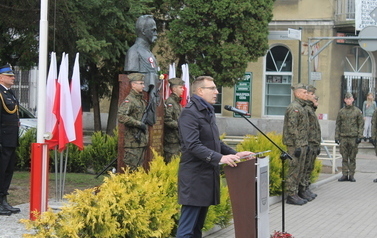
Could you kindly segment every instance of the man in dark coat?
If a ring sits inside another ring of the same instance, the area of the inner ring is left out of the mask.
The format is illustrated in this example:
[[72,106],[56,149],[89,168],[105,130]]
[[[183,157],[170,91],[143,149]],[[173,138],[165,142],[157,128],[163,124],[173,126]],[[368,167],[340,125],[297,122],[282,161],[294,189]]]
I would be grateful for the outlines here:
[[206,76],[200,76],[193,82],[191,87],[194,94],[187,106],[182,111],[178,121],[180,136],[182,144],[182,153],[178,175],[178,198],[179,202],[182,206],[180,219],[177,232],[177,238],[197,238],[202,237],[202,230],[208,209],[209,205],[215,205],[220,203],[220,170],[219,163],[227,164],[234,167],[241,157],[247,156],[251,156],[252,152],[237,152],[220,141],[218,128],[217,128],[214,109],[212,105],[216,102],[218,92],[212,77]]
[[1,132],[0,137],[0,215],[10,215],[13,213],[19,213],[21,209],[12,206],[8,204],[7,199],[8,192],[13,175],[16,162],[16,148],[19,142],[18,139],[19,128],[18,101],[10,88],[14,85],[15,77],[11,66],[8,64],[0,67],[0,129]]

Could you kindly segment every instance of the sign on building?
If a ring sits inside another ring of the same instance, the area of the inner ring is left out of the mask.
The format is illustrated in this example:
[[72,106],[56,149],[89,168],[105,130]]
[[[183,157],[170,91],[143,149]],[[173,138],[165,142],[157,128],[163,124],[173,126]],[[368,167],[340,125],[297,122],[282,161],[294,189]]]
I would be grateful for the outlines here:
[[[252,73],[250,72],[246,72],[242,80],[238,81],[235,86],[234,88],[235,92],[235,107],[242,110],[246,111],[250,113],[250,107],[251,89]],[[234,113],[234,117],[242,117],[238,114]],[[251,116],[247,116],[245,117],[249,117]]]
[[377,1],[375,0],[355,0],[356,7],[355,12],[355,29],[356,31],[360,31],[366,27],[369,26],[376,26],[377,24],[377,17],[376,13],[377,5]]

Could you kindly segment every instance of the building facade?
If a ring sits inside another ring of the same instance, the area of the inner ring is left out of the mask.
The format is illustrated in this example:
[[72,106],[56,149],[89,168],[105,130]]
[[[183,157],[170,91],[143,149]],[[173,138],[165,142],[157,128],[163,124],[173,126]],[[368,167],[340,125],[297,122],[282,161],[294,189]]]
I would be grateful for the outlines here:
[[[355,104],[361,108],[368,92],[375,92],[376,79],[375,52],[363,50],[356,39],[342,39],[346,37],[355,37],[361,32],[357,28],[355,18],[357,9],[361,7],[366,8],[366,6],[360,6],[361,2],[367,2],[369,9],[373,10],[377,5],[377,1],[341,0],[318,0],[314,1],[308,0],[276,0],[274,5],[273,18],[269,25],[269,49],[264,57],[259,58],[257,62],[249,63],[246,72],[251,73],[252,77],[251,81],[250,112],[253,118],[259,118],[282,119],[287,105],[294,99],[290,87],[297,83],[311,84],[316,87],[320,105],[317,112],[323,120],[335,120],[339,109],[343,106],[343,95],[347,92],[352,92],[355,98]],[[222,88],[222,95],[233,95],[222,98],[221,104],[235,106],[234,101],[234,88]],[[222,110],[221,115],[231,117],[233,113]],[[301,40],[295,37],[297,32],[301,32]]]

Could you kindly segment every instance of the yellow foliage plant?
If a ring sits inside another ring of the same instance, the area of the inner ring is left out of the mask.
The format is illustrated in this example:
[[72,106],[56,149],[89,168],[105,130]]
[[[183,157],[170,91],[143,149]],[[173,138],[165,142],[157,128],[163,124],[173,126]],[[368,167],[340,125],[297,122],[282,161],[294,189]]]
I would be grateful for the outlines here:
[[[110,174],[99,187],[85,190],[78,190],[65,196],[67,203],[57,212],[49,210],[41,214],[36,214],[37,218],[33,221],[29,220],[22,220],[26,227],[33,230],[33,234],[23,234],[27,238],[44,238],[63,237],[86,238],[99,237],[103,238],[112,237],[138,238],[142,237],[155,238],[165,238],[175,234],[180,208],[177,199],[177,178],[179,158],[175,158],[167,166],[161,156],[155,153],[149,169],[147,173],[142,168],[130,173],[126,170],[123,174]],[[215,218],[206,220],[206,228],[212,228],[217,221],[221,225],[229,222],[231,215],[230,207],[226,187],[223,187],[222,205],[216,208],[210,208],[209,214]]]

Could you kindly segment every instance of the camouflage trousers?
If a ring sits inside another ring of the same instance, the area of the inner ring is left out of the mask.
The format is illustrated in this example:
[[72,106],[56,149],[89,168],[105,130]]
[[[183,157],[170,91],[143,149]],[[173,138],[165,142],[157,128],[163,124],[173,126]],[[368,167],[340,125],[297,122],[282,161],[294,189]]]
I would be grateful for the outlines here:
[[125,149],[124,159],[123,160],[125,164],[131,171],[136,169],[142,165],[144,161],[144,156],[146,148],[147,147],[127,147],[123,148]]
[[295,157],[294,154],[296,148],[294,147],[288,147],[288,152],[291,156],[293,160],[288,160],[288,172],[286,176],[286,184],[285,188],[288,195],[291,196],[298,194],[299,185],[302,185],[302,178],[304,169],[304,165],[306,160],[307,150],[307,146],[303,146],[305,147],[299,147],[301,148],[301,152],[299,157]]
[[320,149],[319,145],[310,145],[308,150],[307,151],[306,159],[305,160],[303,172],[303,176],[302,176],[299,189],[300,189],[303,191],[304,191],[308,188],[311,183],[310,181],[312,172],[313,172],[316,158],[317,158],[318,152],[319,148]]
[[171,162],[172,157],[181,153],[181,147],[179,143],[165,143],[164,146],[164,160],[166,164],[170,162]]
[[348,175],[354,175],[356,167],[356,156],[358,152],[358,144],[356,143],[357,137],[341,137],[340,140],[340,144],[339,149],[342,156],[342,174],[347,176]]

